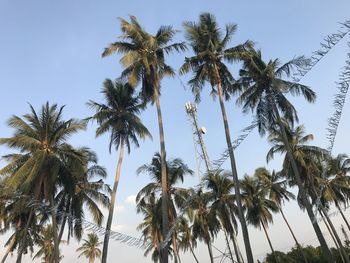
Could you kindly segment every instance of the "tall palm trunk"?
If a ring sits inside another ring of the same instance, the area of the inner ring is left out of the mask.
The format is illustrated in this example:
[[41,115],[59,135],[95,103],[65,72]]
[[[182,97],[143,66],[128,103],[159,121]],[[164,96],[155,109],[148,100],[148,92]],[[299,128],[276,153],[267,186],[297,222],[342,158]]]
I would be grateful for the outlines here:
[[108,250],[108,246],[111,228],[113,216],[116,197],[117,190],[119,182],[121,170],[121,167],[124,155],[124,149],[125,143],[122,139],[121,143],[118,162],[117,165],[115,179],[111,196],[111,202],[110,204],[108,217],[106,227],[106,231],[105,233],[103,247],[102,258],[101,263],[106,263],[107,261]]
[[[165,241],[169,231],[168,205],[168,189],[166,165],[165,153],[165,140],[164,136],[163,123],[158,91],[156,88],[155,95],[155,100],[157,112],[158,120],[159,131],[160,147],[161,170],[161,177],[162,199],[162,204],[161,202],[162,210],[162,234]],[[161,249],[161,263],[168,263],[168,246]]]
[[[287,135],[285,130],[278,110],[275,104],[275,100],[272,100],[272,104],[276,115],[278,124],[282,133],[282,137],[287,151],[287,155],[291,163],[292,168],[302,199],[315,232],[322,248],[322,250],[326,258],[328,263],[334,263],[335,261],[331,252],[325,240],[321,230],[318,224],[312,209],[312,207],[302,183],[299,171],[290,146],[288,140]],[[270,96],[271,99],[271,95]]]
[[57,228],[56,209],[54,202],[54,198],[51,194],[50,201],[51,210],[52,222],[53,239],[54,243],[53,258],[54,263],[59,263],[59,246]]
[[340,250],[344,258],[346,263],[350,263],[349,255],[347,253],[342,243],[341,239],[340,239],[336,230],[326,211],[323,206],[321,206],[321,210],[327,221],[333,233],[335,238],[338,243]]
[[343,212],[342,211],[341,207],[339,206],[338,202],[335,202],[335,204],[340,213],[348,228],[350,231],[350,225],[345,216]]
[[[34,207],[32,207],[29,214],[24,231],[24,236],[21,238],[23,238],[22,243],[25,243],[26,241],[27,236],[26,235],[31,221],[34,214]],[[16,263],[21,263],[22,259],[22,255],[24,252],[25,248],[26,247],[19,245],[17,255]]]
[[319,208],[318,210],[326,227],[332,239],[334,244],[335,244],[337,251],[339,254],[341,258],[343,263],[345,263],[345,260],[340,250],[340,248],[337,241],[336,240],[334,236],[332,231],[331,231],[330,227],[327,222],[321,210]]
[[65,212],[63,214],[63,220],[61,225],[60,232],[58,238],[59,243],[61,243],[61,242],[63,235],[63,234],[65,227],[68,215],[68,208],[70,205],[70,201],[68,200],[67,208]]
[[230,258],[232,263],[234,262],[232,251],[230,246],[226,230],[224,230],[225,239],[226,241],[226,245],[229,251]]
[[6,249],[2,259],[1,262],[2,263],[4,263],[5,262],[7,257],[11,251],[15,243],[16,237],[14,233]]
[[214,263],[213,253],[212,252],[212,248],[209,240],[208,242],[206,242],[210,258],[210,262],[213,263]]
[[284,220],[294,240],[302,256],[305,263],[308,263],[307,259],[303,251],[303,248],[302,247],[296,238],[296,237],[293,231],[292,230],[291,225],[290,227],[289,223],[286,218],[282,209],[282,207],[279,207],[279,209]]
[[275,262],[277,263],[278,261],[274,250],[270,239],[265,225],[263,221],[261,219],[260,222],[263,228],[267,239],[271,250],[274,257],[275,258]]
[[238,263],[244,263],[243,257],[239,248],[236,236],[233,232],[233,235],[231,237],[237,260]]
[[216,71],[217,79],[217,90],[224,124],[225,134],[228,149],[230,158],[232,172],[235,191],[235,195],[237,204],[238,212],[238,217],[242,228],[242,232],[246,251],[247,257],[247,263],[254,263],[252,251],[249,238],[249,235],[246,222],[244,216],[243,209],[241,201],[241,197],[239,183],[238,175],[236,165],[234,153],[231,141],[230,132],[227,116],[224,103],[223,94],[220,78],[218,70],[216,66],[214,66]]

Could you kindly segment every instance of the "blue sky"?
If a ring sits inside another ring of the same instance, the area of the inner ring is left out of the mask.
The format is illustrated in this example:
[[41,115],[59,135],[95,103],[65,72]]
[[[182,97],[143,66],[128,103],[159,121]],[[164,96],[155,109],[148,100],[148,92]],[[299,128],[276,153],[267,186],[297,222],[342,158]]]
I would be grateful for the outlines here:
[[[231,44],[237,44],[249,39],[255,41],[266,59],[279,58],[284,62],[298,55],[309,55],[318,48],[322,37],[337,30],[340,22],[349,19],[350,2],[345,0],[333,1],[316,0],[276,1],[208,1],[162,1],[158,0],[140,1],[94,1],[90,0],[60,1],[34,0],[30,1],[0,0],[0,88],[2,92],[0,107],[0,137],[8,137],[13,133],[6,125],[6,121],[12,114],[21,115],[28,112],[28,102],[37,108],[47,101],[66,106],[64,114],[66,118],[85,118],[91,114],[85,103],[90,99],[101,101],[100,91],[104,78],[117,78],[121,71],[118,55],[102,59],[101,54],[104,48],[121,34],[117,17],[127,18],[129,14],[136,15],[147,31],[154,32],[162,25],[172,25],[181,31],[182,21],[196,21],[200,12],[212,12],[223,27],[225,23],[238,23],[238,30]],[[301,98],[293,100],[299,112],[301,123],[305,123],[307,132],[315,134],[315,145],[327,147],[326,132],[327,119],[332,113],[331,103],[339,70],[344,64],[348,36],[303,79],[303,83],[309,85],[317,92],[318,98],[316,104],[308,105]],[[136,169],[141,165],[150,161],[154,152],[159,148],[155,108],[150,106],[142,115],[142,119],[153,135],[153,140],[142,143],[140,149],[132,149],[131,155],[126,157],[122,169],[122,176],[117,196],[118,209],[113,222],[115,229],[128,234],[138,235],[134,228],[140,220],[132,204],[125,201],[149,181],[146,176],[136,176]],[[163,111],[167,153],[169,157],[180,157],[195,171],[196,165],[190,124],[184,110],[184,103],[193,99],[191,92],[183,88],[179,80],[175,78],[163,80],[161,104]],[[199,121],[208,131],[204,138],[211,158],[216,160],[225,148],[223,129],[218,102],[211,99],[208,89],[203,92],[202,101],[198,107]],[[236,151],[239,175],[250,174],[259,166],[266,166],[265,157],[269,144],[254,131]],[[95,139],[94,133],[96,126],[89,125],[88,130],[72,138],[71,142],[78,146],[86,145],[98,153],[100,164],[107,168],[109,176],[107,182],[112,184],[117,158],[116,151],[108,153],[108,136]],[[286,205],[285,210],[294,227],[301,242],[317,243],[307,218],[293,202]],[[151,262],[148,258],[143,258],[142,251],[111,241],[109,258],[119,257],[121,262]],[[350,142],[346,136],[350,131],[350,106],[347,100],[333,153],[349,153]],[[271,238],[276,249],[285,250],[294,244],[279,215],[275,215],[275,224],[270,227]],[[243,115],[233,101],[226,103],[233,139],[251,120],[251,114]],[[261,258],[268,250],[268,245],[261,231],[250,229],[254,254]],[[77,244],[73,242],[69,248],[62,248],[65,254],[64,262],[77,261],[75,251]],[[178,70],[186,54],[168,56],[168,63]],[[267,166],[272,169],[280,169],[280,157]],[[205,263],[207,253],[203,247],[198,247],[198,253]],[[198,177],[186,179],[186,185],[198,184]],[[0,156],[9,152],[7,148],[0,146]],[[183,41],[183,35],[180,31],[174,40]],[[220,237],[216,244],[224,250],[223,242]],[[231,70],[236,73],[240,65],[232,65]],[[0,247],[4,245],[5,237],[0,237]],[[182,80],[185,84],[189,76],[182,76]],[[185,254],[186,262],[191,262],[191,258]],[[32,261],[26,257],[26,262]],[[230,167],[225,163],[224,168]]]

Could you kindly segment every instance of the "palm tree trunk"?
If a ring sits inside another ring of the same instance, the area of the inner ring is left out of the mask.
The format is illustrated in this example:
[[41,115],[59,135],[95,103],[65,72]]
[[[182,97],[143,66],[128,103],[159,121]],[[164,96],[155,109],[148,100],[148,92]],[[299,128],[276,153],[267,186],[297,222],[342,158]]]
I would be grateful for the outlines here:
[[287,135],[285,130],[278,110],[275,104],[274,99],[272,102],[277,119],[278,124],[282,133],[283,141],[286,147],[288,157],[291,163],[292,168],[303,202],[308,214],[315,232],[323,251],[328,263],[334,263],[335,261],[331,252],[325,240],[321,230],[318,224],[312,209],[312,207],[302,183],[299,171],[290,146],[288,140]]
[[335,238],[338,243],[340,250],[340,251],[344,257],[346,263],[350,263],[349,255],[347,253],[343,245],[341,240],[338,235],[336,230],[326,211],[323,206],[321,206],[321,210],[323,213],[333,233]]
[[226,230],[224,230],[224,232],[227,248],[228,248],[231,260],[232,263],[234,262],[233,256],[231,248],[229,244],[229,242]]
[[[28,230],[30,223],[34,214],[34,208],[32,207],[29,214],[24,231],[24,236],[22,237],[23,239],[21,243],[25,243],[26,238],[27,238],[26,234]],[[18,248],[17,255],[16,263],[21,263],[22,257],[23,252],[24,254],[24,249],[25,249],[24,245],[22,245],[18,244]]]
[[54,248],[53,255],[54,263],[59,263],[59,245],[57,231],[57,226],[56,211],[56,207],[55,207],[53,195],[50,198],[51,213],[52,219],[53,238],[54,244]]
[[284,220],[294,240],[302,256],[305,263],[308,263],[307,259],[303,251],[303,248],[302,247],[296,238],[296,237],[293,231],[292,230],[291,226],[290,226],[288,221],[287,220],[281,207],[279,207],[279,209]]
[[345,262],[345,260],[340,250],[340,248],[330,228],[330,227],[327,222],[321,210],[319,208],[318,210],[326,227],[337,249],[337,251],[339,254],[342,260],[342,262],[346,263]]
[[277,263],[278,261],[274,250],[270,239],[265,225],[263,221],[260,220],[260,222],[263,228],[267,239],[271,250],[273,255],[275,259],[275,262]]
[[338,202],[335,202],[335,204],[340,213],[348,228],[350,231],[350,225],[345,216],[343,212],[342,211],[341,207],[339,206]]
[[[165,242],[169,231],[168,205],[168,189],[166,165],[165,139],[164,136],[163,123],[160,103],[159,96],[157,89],[155,91],[155,100],[157,112],[158,120],[159,131],[160,147],[161,171],[161,177],[162,199],[162,232]],[[161,263],[168,263],[168,246],[163,247],[165,248],[161,248]]]
[[194,252],[191,243],[189,247],[192,254],[196,262],[196,263],[200,263],[199,262]]
[[233,235],[231,237],[232,241],[236,256],[237,260],[238,263],[244,263],[243,257],[240,251],[237,240],[235,233],[233,233]]
[[234,153],[232,145],[230,135],[230,131],[226,111],[224,103],[223,94],[220,78],[218,70],[214,64],[218,82],[217,89],[222,115],[223,120],[224,124],[225,134],[227,145],[229,153],[234,184],[236,201],[238,210],[238,217],[242,228],[242,232],[247,256],[247,263],[254,263],[252,251],[249,238],[249,235],[246,222],[244,216],[243,209],[241,201],[241,197],[239,183],[238,175],[236,165]]
[[210,241],[205,243],[207,244],[207,245],[210,258],[210,262],[213,263],[214,263],[214,260],[211,246]]
[[124,155],[124,149],[125,143],[123,139],[121,142],[120,148],[119,157],[117,165],[115,179],[111,196],[111,202],[110,204],[108,217],[106,227],[106,231],[105,233],[103,247],[102,258],[101,262],[103,263],[107,263],[108,247],[110,234],[113,216],[117,190],[119,182],[121,171],[121,167]]
[[11,251],[15,243],[16,237],[16,236],[14,233],[13,236],[11,238],[10,242],[7,247],[4,254],[2,259],[1,262],[2,263],[4,263],[5,262],[7,257]]
[[63,219],[61,226],[60,231],[58,238],[58,241],[60,245],[62,238],[66,223],[67,219],[67,215],[65,213]]

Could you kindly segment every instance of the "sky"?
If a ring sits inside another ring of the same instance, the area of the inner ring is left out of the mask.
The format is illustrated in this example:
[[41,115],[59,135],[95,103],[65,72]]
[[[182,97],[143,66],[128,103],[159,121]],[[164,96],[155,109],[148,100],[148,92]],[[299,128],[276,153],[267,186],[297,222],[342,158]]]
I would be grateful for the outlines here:
[[[86,106],[86,102],[91,99],[102,102],[101,86],[106,78],[116,79],[122,73],[118,55],[101,58],[102,51],[120,35],[118,17],[126,18],[134,14],[147,31],[154,33],[161,25],[172,25],[179,30],[174,41],[184,41],[182,26],[183,21],[196,21],[200,13],[209,12],[215,15],[221,27],[226,23],[237,23],[238,29],[231,44],[236,45],[249,39],[254,41],[266,60],[278,58],[284,63],[297,55],[309,55],[318,48],[323,37],[338,30],[340,22],[349,19],[350,2],[346,0],[331,1],[319,0],[280,1],[276,0],[256,1],[212,1],[208,0],[194,1],[172,1],[150,0],[146,1],[76,0],[47,1],[43,0],[0,0],[0,88],[1,92],[0,115],[0,137],[10,137],[14,131],[5,125],[10,116],[28,114],[30,103],[37,109],[47,101],[65,106],[64,118],[85,118],[93,114]],[[310,86],[317,92],[317,102],[309,105],[301,98],[292,99],[299,113],[300,123],[305,125],[306,131],[315,135],[313,144],[322,147],[328,147],[326,135],[327,119],[332,115],[332,98],[336,91],[335,83],[348,51],[346,43],[350,39],[347,35],[301,82]],[[135,236],[141,236],[135,229],[142,217],[136,214],[133,197],[150,179],[145,175],[136,175],[136,168],[151,161],[153,154],[159,150],[158,130],[155,107],[150,106],[140,117],[153,135],[153,139],[142,142],[140,148],[132,148],[130,155],[125,156],[117,197],[117,206],[112,229]],[[191,91],[183,85],[189,80],[189,75],[163,80],[161,102],[163,114],[167,157],[172,158],[181,157],[193,170],[197,170],[190,122],[187,117],[184,108],[185,102],[194,100]],[[216,160],[225,149],[224,131],[218,101],[211,99],[208,88],[202,92],[202,101],[198,106],[199,123],[207,129],[204,139],[211,159]],[[265,157],[270,145],[254,130],[236,151],[237,166],[239,175],[252,174],[257,167],[265,166],[270,169],[281,169],[281,157],[266,165]],[[74,146],[88,146],[98,154],[100,165],[106,167],[108,174],[107,183],[112,184],[118,155],[116,151],[108,152],[108,136],[95,138],[96,125],[90,123],[87,130],[72,137],[70,141]],[[317,241],[309,220],[299,209],[296,202],[292,201],[284,206],[285,213],[295,231],[300,243],[317,245]],[[150,258],[144,257],[142,250],[112,241],[109,246],[109,261],[116,259],[124,263],[151,262]],[[276,250],[288,250],[293,245],[293,241],[280,215],[274,215],[274,223],[268,230]],[[350,106],[347,100],[337,135],[333,154],[349,153],[350,142],[347,136],[350,131]],[[242,129],[248,125],[252,119],[251,114],[242,114],[234,99],[226,103],[232,138],[236,138]],[[249,227],[254,256],[261,259],[270,249],[262,231]],[[62,246],[63,262],[86,262],[84,258],[78,259],[75,250],[79,244],[74,241],[68,246]],[[185,56],[191,55],[187,53],[167,56],[167,62],[176,69],[180,68]],[[195,250],[201,262],[207,262],[208,254],[202,245]],[[193,186],[199,183],[198,175],[185,179],[185,186]],[[225,249],[223,238],[219,236],[215,244],[221,250]],[[7,239],[9,234],[0,237],[0,255]],[[9,148],[0,145],[0,156],[9,153]],[[236,77],[240,64],[229,66]],[[194,262],[190,255],[182,255],[184,262]],[[334,216],[335,227],[340,228],[341,219]],[[242,238],[239,234],[240,249],[244,249]],[[33,262],[28,255],[23,262]],[[230,168],[227,161],[222,168]],[[0,160],[0,167],[5,166],[4,162]],[[14,256],[7,262],[15,262]]]

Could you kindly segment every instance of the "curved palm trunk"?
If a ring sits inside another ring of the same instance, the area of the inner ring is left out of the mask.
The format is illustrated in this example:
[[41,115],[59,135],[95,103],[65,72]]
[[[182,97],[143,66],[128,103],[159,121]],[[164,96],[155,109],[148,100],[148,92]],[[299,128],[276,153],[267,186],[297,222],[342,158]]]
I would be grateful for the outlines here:
[[334,263],[335,261],[331,252],[325,240],[321,230],[318,224],[312,209],[312,206],[308,198],[305,190],[303,186],[298,168],[288,141],[287,135],[281,120],[281,118],[278,110],[273,100],[272,104],[277,118],[278,124],[282,133],[283,141],[286,147],[288,157],[291,163],[292,169],[299,189],[303,202],[308,214],[317,237],[322,248],[322,250],[326,258],[328,263]]
[[[165,147],[165,143],[163,125],[161,109],[158,92],[156,89],[155,94],[155,100],[157,112],[158,120],[159,131],[160,145],[161,170],[161,177],[162,199],[162,233],[164,240],[166,239],[169,231],[169,227],[168,208],[169,207],[168,203],[167,174],[166,170]],[[165,246],[161,251],[161,263],[168,263],[168,246]]]
[[124,148],[125,144],[124,140],[122,140],[120,148],[119,157],[117,165],[115,179],[111,196],[111,202],[110,204],[108,217],[106,226],[106,230],[104,238],[103,247],[102,258],[101,263],[106,263],[107,262],[108,248],[110,234],[113,216],[116,197],[117,190],[119,182],[121,170],[121,167],[124,155]]
[[234,153],[231,141],[230,135],[230,131],[225,107],[224,102],[222,88],[219,73],[215,65],[218,83],[217,88],[219,99],[224,125],[225,133],[226,140],[230,158],[232,172],[235,191],[235,195],[237,204],[238,212],[238,217],[242,228],[242,232],[247,256],[247,263],[254,263],[252,251],[249,238],[249,235],[246,222],[244,216],[243,209],[241,201],[241,197],[239,183],[238,175],[236,165]]
[[321,210],[327,221],[333,233],[335,238],[338,243],[340,250],[340,251],[343,256],[346,263],[350,263],[349,255],[347,253],[342,243],[341,239],[340,239],[334,226],[328,215],[328,214],[323,207],[324,206],[321,206]]
[[228,237],[226,232],[224,229],[224,233],[227,247],[229,251],[230,257],[232,263],[234,262],[232,251],[230,246],[229,243]]
[[14,234],[11,239],[10,242],[7,247],[4,254],[2,259],[1,262],[2,263],[4,263],[6,260],[13,247],[15,243],[16,238],[15,234]]
[[350,225],[345,216],[343,212],[342,211],[341,207],[339,206],[338,202],[335,202],[335,204],[340,213],[348,228],[350,231]]
[[275,259],[275,262],[278,262],[276,255],[274,250],[270,239],[265,225],[263,221],[260,220],[260,222],[263,228],[267,239],[271,250],[273,255]]
[[211,245],[209,240],[208,242],[206,242],[207,245],[210,258],[210,262],[213,263],[214,263],[214,261]]
[[340,250],[340,248],[330,228],[330,227],[327,222],[321,210],[320,209],[318,210],[327,229],[332,239],[334,244],[335,244],[337,251],[339,254],[341,258],[343,263],[345,263],[345,260]]
[[[18,248],[16,263],[21,263],[22,261],[22,254],[24,253],[24,249],[25,249],[23,245],[22,247],[19,243]],[[34,209],[33,207],[30,211],[25,228],[24,233],[26,234],[29,227],[31,221],[34,214]],[[25,240],[27,238],[26,235],[22,238]]]
[[284,220],[294,240],[302,256],[305,263],[308,263],[307,259],[303,251],[302,247],[296,238],[296,237],[293,231],[292,230],[291,226],[290,226],[288,221],[287,220],[281,207],[279,207],[279,209]]
[[50,197],[50,202],[52,217],[52,222],[53,238],[54,244],[53,259],[54,263],[59,263],[59,246],[57,228],[56,209],[54,202],[53,196]]

